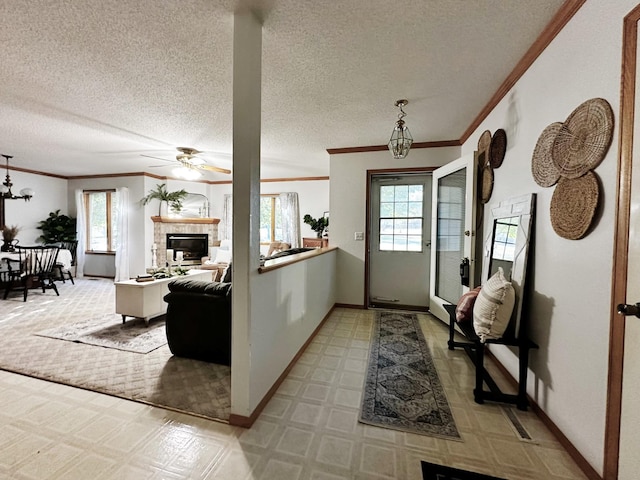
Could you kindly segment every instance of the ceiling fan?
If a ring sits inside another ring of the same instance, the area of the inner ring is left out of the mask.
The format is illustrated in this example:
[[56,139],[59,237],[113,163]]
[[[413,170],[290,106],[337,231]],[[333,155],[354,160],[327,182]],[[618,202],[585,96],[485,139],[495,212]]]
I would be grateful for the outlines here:
[[198,178],[201,174],[200,170],[205,170],[227,174],[231,174],[231,170],[206,164],[204,160],[196,156],[198,153],[203,153],[194,148],[186,147],[177,147],[177,151],[181,152],[177,155],[175,160],[171,160],[153,156],[141,154],[141,156],[174,163],[177,162],[181,165],[173,170],[176,175],[177,175],[187,179],[193,179]]

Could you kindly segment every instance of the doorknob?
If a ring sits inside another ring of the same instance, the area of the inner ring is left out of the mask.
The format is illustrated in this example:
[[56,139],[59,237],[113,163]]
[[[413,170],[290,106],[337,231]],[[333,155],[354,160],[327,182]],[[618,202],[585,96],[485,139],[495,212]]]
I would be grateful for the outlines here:
[[640,302],[634,305],[624,304],[618,304],[617,309],[618,314],[626,316],[635,316],[640,318]]

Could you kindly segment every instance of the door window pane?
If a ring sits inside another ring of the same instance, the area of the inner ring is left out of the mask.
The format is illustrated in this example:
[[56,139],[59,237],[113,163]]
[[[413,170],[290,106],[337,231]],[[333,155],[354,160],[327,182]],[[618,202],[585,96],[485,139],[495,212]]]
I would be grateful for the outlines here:
[[424,190],[423,185],[406,185],[380,186],[379,247],[381,251],[422,251],[423,200]]
[[464,256],[464,224],[466,173],[466,169],[462,169],[442,178],[438,182],[438,196],[436,230],[436,274],[435,295],[455,304],[462,294],[462,287],[459,274],[459,267],[461,260]]

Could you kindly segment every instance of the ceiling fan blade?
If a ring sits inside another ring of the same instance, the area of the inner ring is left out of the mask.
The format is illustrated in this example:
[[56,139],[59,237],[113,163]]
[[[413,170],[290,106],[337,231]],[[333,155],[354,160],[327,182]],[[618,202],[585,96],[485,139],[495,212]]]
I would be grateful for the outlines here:
[[167,162],[171,162],[174,163],[175,161],[176,160],[172,160],[158,157],[142,154],[140,155],[143,157],[150,158]]
[[198,168],[210,171],[222,173],[227,174],[231,174],[231,170],[213,166],[207,165],[199,165],[195,167]]

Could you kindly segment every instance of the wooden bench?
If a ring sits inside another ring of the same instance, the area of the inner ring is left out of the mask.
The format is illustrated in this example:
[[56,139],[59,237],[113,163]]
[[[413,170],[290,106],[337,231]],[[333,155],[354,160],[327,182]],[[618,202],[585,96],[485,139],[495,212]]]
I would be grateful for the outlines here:
[[[536,344],[522,334],[517,337],[508,329],[504,337],[497,339],[488,339],[483,343],[475,333],[472,322],[457,323],[455,313],[456,305],[445,304],[444,307],[449,314],[449,334],[448,349],[453,351],[456,347],[463,348],[476,367],[474,395],[474,401],[482,405],[485,400],[504,403],[515,404],[518,409],[526,411],[529,404],[526,391],[529,356],[529,350],[539,348]],[[489,344],[504,345],[518,349],[519,367],[519,373],[517,394],[507,394],[502,392],[484,366],[485,348]],[[456,324],[464,336],[464,340],[454,340]],[[484,390],[484,382],[488,386],[489,390]]]

